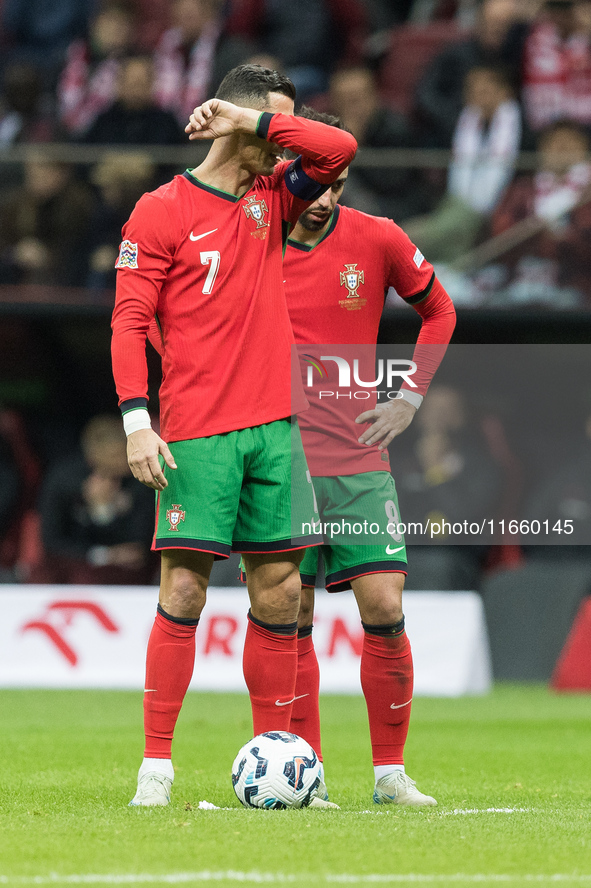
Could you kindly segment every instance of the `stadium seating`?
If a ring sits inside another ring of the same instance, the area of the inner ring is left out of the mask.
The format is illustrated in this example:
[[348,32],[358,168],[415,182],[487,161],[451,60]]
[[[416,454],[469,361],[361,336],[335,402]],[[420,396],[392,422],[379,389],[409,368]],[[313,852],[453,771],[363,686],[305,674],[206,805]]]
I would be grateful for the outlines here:
[[387,104],[407,115],[412,112],[415,87],[427,63],[450,42],[461,39],[464,32],[453,22],[435,22],[425,25],[403,25],[391,30],[390,45],[380,71],[380,92]]
[[162,34],[165,29],[170,26],[170,5],[159,0],[139,0],[136,4],[138,11],[138,42],[141,48],[146,51],[153,50]]

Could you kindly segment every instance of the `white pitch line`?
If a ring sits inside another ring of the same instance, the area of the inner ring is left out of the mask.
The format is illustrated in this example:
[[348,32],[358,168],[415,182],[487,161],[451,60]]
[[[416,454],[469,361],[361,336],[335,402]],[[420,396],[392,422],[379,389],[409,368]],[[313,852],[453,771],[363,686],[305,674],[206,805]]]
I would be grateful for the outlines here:
[[[447,816],[480,814],[497,813],[502,813],[506,814],[531,812],[533,808],[517,808],[506,807],[502,808],[470,809],[454,809],[450,811],[441,810],[423,809],[426,813],[442,817]],[[393,814],[394,810],[385,811],[381,810],[370,809],[359,812],[341,812],[341,816],[349,814],[355,814],[360,813],[364,815],[384,815]]]
[[542,884],[556,883],[591,884],[591,874],[468,874],[458,873],[450,875],[409,873],[356,875],[352,874],[295,874],[230,871],[208,871],[162,874],[83,874],[61,875],[55,873],[45,876],[12,876],[0,875],[0,885],[110,885],[181,884],[222,881],[261,884],[287,884],[302,883],[306,885],[315,884],[373,884],[420,883],[427,884],[448,883],[471,884],[537,883]]
[[454,882],[463,884],[510,883],[518,882],[547,884],[551,882],[571,882],[583,884],[591,883],[591,875],[547,874],[524,874],[520,875],[504,874],[411,874],[339,875],[329,875],[325,877],[327,882],[366,884],[373,883],[447,883]]
[[516,808],[506,807],[504,808],[470,809],[454,809],[451,811],[441,811],[440,816],[462,815],[466,815],[484,813],[516,813],[531,812],[532,808]]
[[571,882],[583,884],[591,883],[591,875],[546,874],[524,874],[520,875],[504,874],[414,874],[383,874],[352,876],[344,875],[326,876],[326,882],[367,884],[372,883],[448,883],[452,882],[464,884],[509,883],[519,882],[548,884],[550,882]]
[[[449,811],[441,810],[429,810],[427,813],[439,816],[469,815],[476,814],[501,813],[507,814],[516,813],[526,813],[531,812],[535,809],[529,808],[506,807],[500,808],[491,807],[484,809],[454,809]],[[201,800],[197,806],[198,810],[213,811],[238,812],[243,814],[243,808],[227,807],[219,807],[205,800]],[[377,808],[358,811],[341,811],[339,816],[356,816],[357,814],[377,816],[384,815],[393,814],[394,810],[381,810]]]

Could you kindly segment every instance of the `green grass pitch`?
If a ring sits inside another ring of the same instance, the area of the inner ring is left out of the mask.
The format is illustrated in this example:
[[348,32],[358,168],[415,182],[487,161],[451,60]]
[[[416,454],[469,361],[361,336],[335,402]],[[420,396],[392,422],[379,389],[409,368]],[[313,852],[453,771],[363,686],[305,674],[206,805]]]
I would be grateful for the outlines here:
[[[325,768],[330,794],[342,810],[259,811],[242,809],[234,796],[229,775],[234,755],[251,734],[248,698],[244,695],[189,694],[179,720],[174,749],[176,776],[171,807],[160,809],[128,809],[142,752],[141,694],[128,692],[0,691],[0,885],[186,885],[291,884],[298,886],[354,884],[433,885],[591,885],[591,696],[555,696],[542,687],[501,685],[488,697],[415,700],[407,749],[407,770],[422,789],[438,798],[439,808],[420,811],[379,807],[372,804],[373,775],[363,697],[330,696],[322,700]],[[217,804],[224,810],[198,810],[201,799]]]

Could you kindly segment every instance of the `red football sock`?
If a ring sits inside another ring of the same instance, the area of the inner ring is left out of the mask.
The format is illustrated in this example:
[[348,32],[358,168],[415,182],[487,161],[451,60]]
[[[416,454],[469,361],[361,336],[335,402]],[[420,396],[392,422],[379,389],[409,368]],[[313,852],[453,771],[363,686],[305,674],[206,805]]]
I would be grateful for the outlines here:
[[146,680],[144,698],[144,722],[146,741],[144,758],[171,758],[171,747],[175,725],[194,669],[196,621],[180,623],[171,618],[159,607],[148,643],[146,669]]
[[[409,725],[413,685],[413,667],[410,643],[404,631],[397,635],[372,635],[366,628],[361,659],[361,682],[367,705],[374,765],[404,764],[403,753]],[[382,627],[370,627],[377,630]]]
[[243,667],[244,677],[249,691],[253,716],[254,735],[275,730],[289,731],[292,707],[295,693],[297,666],[297,623],[282,625],[269,624],[259,621],[249,613],[248,624],[243,657]]
[[295,699],[292,709],[290,727],[290,731],[304,738],[316,752],[318,757],[322,762],[319,707],[319,668],[312,637],[312,626],[299,630],[297,649],[298,653],[297,674],[295,693]]

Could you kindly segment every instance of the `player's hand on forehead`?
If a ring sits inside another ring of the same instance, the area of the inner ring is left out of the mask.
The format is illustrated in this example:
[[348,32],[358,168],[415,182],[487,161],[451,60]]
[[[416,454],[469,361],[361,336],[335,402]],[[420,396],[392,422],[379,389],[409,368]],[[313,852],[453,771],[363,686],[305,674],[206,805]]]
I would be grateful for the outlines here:
[[260,112],[238,106],[226,101],[218,99],[210,99],[194,109],[185,128],[190,140],[212,140],[238,132],[255,133]]

